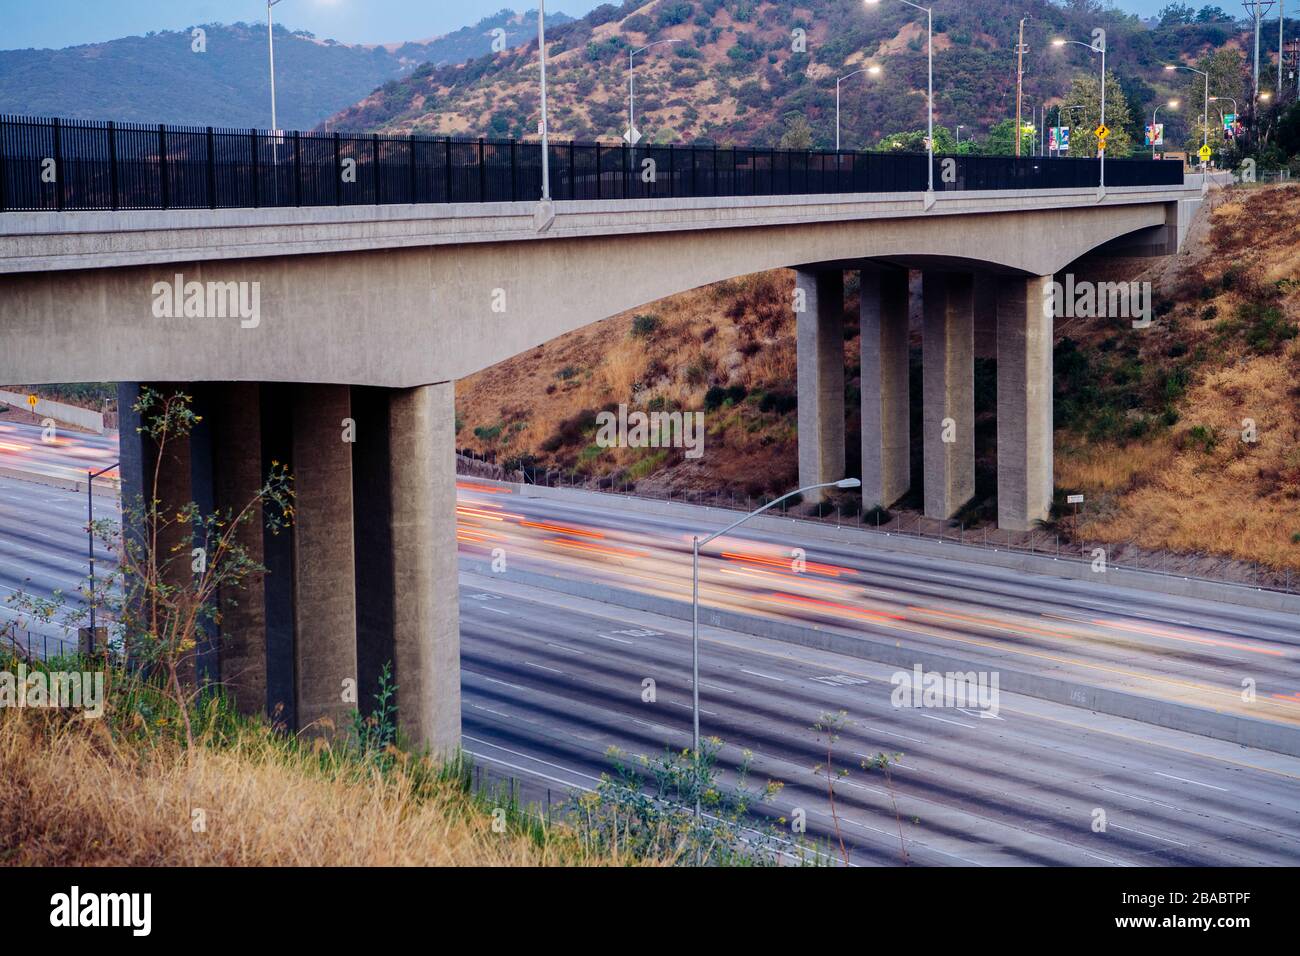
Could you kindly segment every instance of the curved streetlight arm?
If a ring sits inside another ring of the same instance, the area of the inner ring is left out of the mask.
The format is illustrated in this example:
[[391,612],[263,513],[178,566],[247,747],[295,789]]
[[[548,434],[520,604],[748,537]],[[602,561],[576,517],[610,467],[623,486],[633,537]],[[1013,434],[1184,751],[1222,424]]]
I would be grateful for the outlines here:
[[662,44],[682,42],[682,38],[667,38],[662,40],[655,41],[639,48],[629,49],[629,105],[628,113],[629,121],[629,131],[634,128],[634,98],[635,92],[634,69],[634,56]]
[[697,541],[697,547],[701,547],[726,534],[748,520],[772,508],[788,499],[812,490],[835,487],[845,489],[861,487],[859,479],[843,479],[839,481],[817,484],[800,488],[790,492],[747,514],[723,529]]
[[[933,8],[916,3],[911,0],[898,0],[906,5],[927,14],[928,98],[928,171],[927,190],[931,195],[934,191],[934,69],[933,46]],[[872,3],[878,3],[880,0],[867,0]]]
[[[1100,50],[1091,43],[1061,38],[1054,41],[1054,45],[1063,46],[1067,44],[1073,44],[1083,46],[1093,53],[1099,52],[1101,56],[1100,99],[1100,125],[1105,126],[1106,98],[1106,57],[1107,47],[1103,36]],[[1100,149],[1100,189],[1104,194],[1105,186],[1105,169],[1106,153],[1105,149]]]

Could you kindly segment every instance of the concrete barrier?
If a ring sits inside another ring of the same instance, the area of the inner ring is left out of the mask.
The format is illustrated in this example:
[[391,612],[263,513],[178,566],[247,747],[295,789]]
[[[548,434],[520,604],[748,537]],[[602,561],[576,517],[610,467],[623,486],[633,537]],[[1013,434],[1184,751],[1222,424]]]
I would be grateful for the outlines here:
[[[30,482],[75,492],[84,493],[86,489],[86,480],[73,479],[41,474],[8,467],[0,467],[0,477]],[[120,494],[119,480],[102,477],[93,482],[92,493],[97,497],[118,498]]]
[[103,413],[60,402],[39,398],[34,410],[28,405],[28,395],[8,391],[0,390],[0,401],[19,408],[32,410],[38,416],[51,418],[56,421],[93,431],[97,434],[103,434],[105,430]]
[[[701,626],[721,628],[911,670],[918,664],[926,671],[948,672],[997,671],[1000,690],[1172,729],[1293,756],[1300,756],[1300,728],[1217,712],[1210,709],[1062,679],[968,660],[924,648],[909,648],[894,642],[701,606],[699,616]],[[593,582],[567,579],[530,571],[514,570],[493,573],[490,563],[461,557],[461,568],[473,573],[688,622],[693,614],[690,603]]]

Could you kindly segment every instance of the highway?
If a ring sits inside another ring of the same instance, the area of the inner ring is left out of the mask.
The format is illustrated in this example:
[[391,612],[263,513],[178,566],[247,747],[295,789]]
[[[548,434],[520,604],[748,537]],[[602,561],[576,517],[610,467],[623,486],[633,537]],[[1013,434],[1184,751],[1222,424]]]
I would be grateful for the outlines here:
[[[812,769],[826,757],[811,726],[824,712],[846,711],[848,719],[833,762],[851,773],[835,787],[840,829],[854,865],[897,864],[904,858],[918,865],[1295,865],[1300,859],[1300,760],[1003,692],[996,720],[953,708],[894,708],[889,700],[893,667],[708,627],[702,641],[702,729],[725,742],[720,764],[735,767],[743,749],[754,752],[754,784],[778,779],[785,787],[758,811],[772,819],[806,811],[810,838],[834,840],[825,782]],[[480,574],[498,547],[510,565],[681,598],[689,593],[689,534],[710,530],[720,519],[696,510],[705,527],[692,529],[682,519],[630,513],[613,495],[562,500],[503,493],[498,487],[467,480],[460,487],[463,744],[489,772],[522,779],[530,801],[592,785],[608,766],[608,747],[646,756],[690,745],[689,623]],[[712,604],[957,652],[998,666],[1035,667],[1190,702],[1228,706],[1243,673],[1258,677],[1261,704],[1275,720],[1294,720],[1286,694],[1300,687],[1295,634],[1283,616],[1228,606],[1200,606],[1141,593],[882,551],[870,554],[802,535],[793,525],[788,540],[767,532],[722,540],[703,562],[703,599]],[[75,589],[85,568],[84,494],[0,477],[0,587],[41,593]],[[862,771],[860,761],[881,751],[901,755],[888,786],[880,771]],[[792,547],[805,548],[807,567],[796,573],[788,564]],[[644,679],[655,681],[656,701],[642,701]],[[1102,812],[1106,831],[1093,832]]]
[[[987,667],[1027,671],[1288,724],[1300,723],[1300,635],[1292,616],[1240,606],[1169,597],[1107,584],[1100,574],[1096,583],[1028,574],[970,562],[947,560],[890,549],[887,538],[872,536],[853,546],[817,538],[809,527],[792,522],[779,533],[749,529],[714,542],[701,558],[701,602],[707,605],[950,654]],[[469,480],[460,482],[460,551],[487,563],[498,548],[510,567],[569,576],[685,601],[690,599],[690,539],[722,528],[739,514],[678,507],[670,517],[624,509],[618,496],[580,493],[559,497],[513,492],[496,485]],[[1255,680],[1256,700],[1242,701],[1242,679]],[[795,569],[796,548],[803,552],[803,569]]]

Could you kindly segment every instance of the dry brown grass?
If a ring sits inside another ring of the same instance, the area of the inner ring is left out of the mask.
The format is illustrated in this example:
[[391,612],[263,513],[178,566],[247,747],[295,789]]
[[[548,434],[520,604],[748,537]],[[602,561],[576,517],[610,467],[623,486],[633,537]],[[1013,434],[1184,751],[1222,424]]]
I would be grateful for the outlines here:
[[[1178,305],[1143,348],[1149,363],[1168,362],[1163,352],[1175,342],[1203,356],[1196,364],[1192,384],[1176,406],[1180,420],[1171,430],[1123,445],[1090,445],[1069,436],[1058,436],[1057,485],[1095,497],[1081,532],[1089,539],[1132,542],[1146,548],[1223,555],[1278,567],[1300,568],[1300,547],[1291,540],[1300,532],[1300,339],[1292,339],[1273,354],[1256,354],[1239,335],[1223,336],[1220,324],[1232,320],[1241,304],[1275,294],[1274,283],[1292,280],[1272,302],[1293,326],[1300,320],[1300,297],[1294,285],[1300,278],[1300,232],[1292,226],[1300,212],[1300,189],[1288,186],[1237,190],[1214,210],[1208,247],[1165,279]],[[1241,439],[1246,418],[1255,422],[1259,441],[1250,444]],[[1224,276],[1231,267],[1238,278],[1225,290]],[[1210,308],[1218,311],[1213,322],[1200,318]]]
[[[345,865],[532,866],[613,863],[610,857],[587,857],[572,840],[550,839],[545,846],[512,828],[494,834],[491,817],[450,782],[432,791],[412,773],[322,769],[321,756],[272,744],[264,731],[248,730],[227,747],[200,746],[188,753],[169,739],[134,745],[111,740],[103,721],[59,721],[28,711],[0,711],[0,864],[59,866],[341,866]],[[196,832],[192,823],[196,809],[206,813],[206,832]]]

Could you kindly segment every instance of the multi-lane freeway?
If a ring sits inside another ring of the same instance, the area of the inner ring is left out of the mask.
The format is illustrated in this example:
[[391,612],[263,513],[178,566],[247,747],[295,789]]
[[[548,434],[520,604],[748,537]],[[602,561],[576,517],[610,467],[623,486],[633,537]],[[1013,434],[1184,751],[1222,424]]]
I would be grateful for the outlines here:
[[[731,768],[750,749],[757,781],[779,780],[785,787],[757,812],[772,821],[807,813],[809,836],[832,843],[835,826],[824,780],[813,769],[827,757],[812,725],[822,713],[844,711],[848,718],[832,759],[851,773],[834,788],[839,830],[855,864],[995,865],[1295,864],[1300,858],[1300,759],[1007,693],[994,719],[965,708],[894,708],[889,701],[894,667],[718,628],[702,630],[702,731],[724,741],[721,764]],[[695,509],[659,516],[633,512],[608,496],[535,497],[468,480],[460,488],[463,745],[488,770],[521,779],[529,800],[596,785],[611,746],[645,757],[690,744],[690,623],[504,579],[489,572],[494,553],[514,567],[680,598],[689,593],[689,535],[721,527],[722,516]],[[791,525],[789,531],[750,532],[720,541],[703,562],[702,599],[710,605],[954,653],[997,667],[1032,669],[1184,703],[1233,710],[1243,675],[1258,680],[1257,716],[1292,723],[1300,706],[1287,699],[1300,689],[1300,642],[1284,616],[1239,607],[1170,600],[1134,591],[833,543]],[[0,477],[0,587],[73,591],[84,572],[84,494]],[[859,764],[879,752],[900,754],[890,779]],[[799,570],[790,561],[795,547],[807,553]],[[655,681],[654,701],[643,699],[646,678]]]

